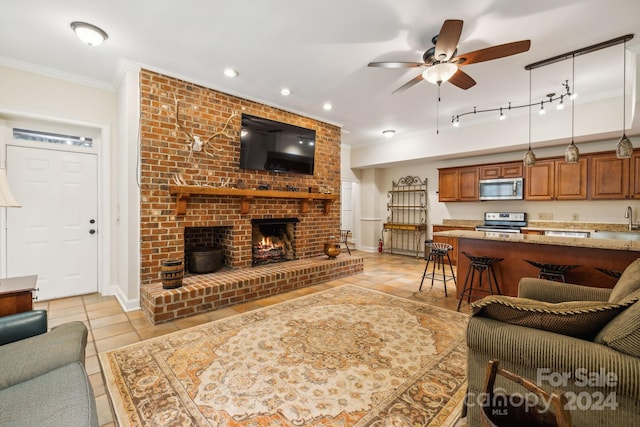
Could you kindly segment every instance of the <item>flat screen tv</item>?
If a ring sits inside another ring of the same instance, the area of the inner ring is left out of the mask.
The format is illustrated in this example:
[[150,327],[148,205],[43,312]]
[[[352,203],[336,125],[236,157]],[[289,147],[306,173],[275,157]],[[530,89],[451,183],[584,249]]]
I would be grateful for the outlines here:
[[286,172],[313,175],[314,171],[315,142],[316,136],[316,131],[267,119],[242,113],[240,161],[240,168],[252,170],[263,170],[277,172]]

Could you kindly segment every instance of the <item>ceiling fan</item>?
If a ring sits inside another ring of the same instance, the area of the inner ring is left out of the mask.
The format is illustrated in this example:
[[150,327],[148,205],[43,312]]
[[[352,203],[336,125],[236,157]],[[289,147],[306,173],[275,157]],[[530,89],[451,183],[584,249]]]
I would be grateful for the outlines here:
[[529,39],[498,45],[464,54],[457,55],[457,45],[461,35],[463,24],[463,20],[445,20],[438,35],[431,38],[434,45],[423,54],[423,62],[372,62],[367,65],[371,67],[396,68],[426,68],[423,72],[397,89],[393,93],[407,89],[423,80],[439,85],[447,81],[462,89],[468,89],[476,84],[475,80],[458,67],[462,66],[497,59],[528,51],[531,43]]

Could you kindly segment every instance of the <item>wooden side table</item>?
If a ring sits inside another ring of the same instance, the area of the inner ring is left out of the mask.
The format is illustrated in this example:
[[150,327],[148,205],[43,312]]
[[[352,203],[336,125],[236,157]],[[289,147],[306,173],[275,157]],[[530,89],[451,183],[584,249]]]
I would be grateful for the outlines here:
[[33,293],[37,280],[37,276],[25,276],[16,278],[0,279],[0,316],[4,316],[31,310],[33,309]]

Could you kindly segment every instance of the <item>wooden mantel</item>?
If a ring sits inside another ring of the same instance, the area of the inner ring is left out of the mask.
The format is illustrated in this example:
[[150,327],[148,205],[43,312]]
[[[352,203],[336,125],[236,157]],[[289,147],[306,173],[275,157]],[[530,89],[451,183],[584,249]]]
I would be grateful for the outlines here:
[[305,214],[308,210],[309,203],[315,200],[321,200],[323,203],[325,216],[329,213],[331,205],[339,196],[335,194],[312,193],[287,191],[263,190],[242,189],[201,186],[187,186],[169,185],[169,193],[176,196],[176,215],[185,215],[187,210],[187,202],[192,195],[221,196],[240,197],[240,212],[244,215],[249,213],[251,201],[255,197],[270,198],[293,199],[299,199],[301,204],[301,214]]

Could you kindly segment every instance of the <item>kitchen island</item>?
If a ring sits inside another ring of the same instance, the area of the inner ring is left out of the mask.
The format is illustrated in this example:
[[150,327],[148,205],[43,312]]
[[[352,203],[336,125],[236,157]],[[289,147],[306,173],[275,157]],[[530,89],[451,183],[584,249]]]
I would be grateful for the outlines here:
[[[518,283],[521,277],[537,277],[539,270],[524,260],[529,260],[547,264],[580,265],[566,273],[566,282],[589,286],[611,288],[616,283],[617,279],[599,271],[595,267],[613,271],[623,271],[629,264],[640,256],[640,241],[562,237],[524,234],[455,230],[437,232],[432,235],[457,238],[458,244],[458,252],[457,297],[461,294],[469,264],[469,259],[461,253],[466,252],[472,255],[504,258],[494,266],[502,294],[516,296]],[[486,294],[477,293],[473,296],[481,297]]]

